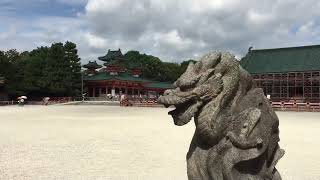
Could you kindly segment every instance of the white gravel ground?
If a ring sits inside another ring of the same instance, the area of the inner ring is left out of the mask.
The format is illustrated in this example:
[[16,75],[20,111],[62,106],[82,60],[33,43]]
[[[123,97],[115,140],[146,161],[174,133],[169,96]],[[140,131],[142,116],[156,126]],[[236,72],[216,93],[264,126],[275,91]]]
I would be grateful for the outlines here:
[[[123,180],[187,180],[185,156],[194,131],[193,123],[180,127],[174,126],[171,119],[167,114],[168,110],[163,108],[133,108],[101,106],[33,106],[13,107],[0,107],[0,180]],[[280,123],[281,139],[280,146],[286,150],[286,156],[278,163],[278,168],[284,180],[320,180],[320,113],[284,112],[278,112]]]

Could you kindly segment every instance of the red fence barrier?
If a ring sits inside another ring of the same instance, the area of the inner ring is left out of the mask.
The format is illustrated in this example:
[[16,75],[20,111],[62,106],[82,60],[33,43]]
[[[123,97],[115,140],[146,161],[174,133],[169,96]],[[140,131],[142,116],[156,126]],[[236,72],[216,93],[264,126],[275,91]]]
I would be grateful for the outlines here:
[[55,104],[64,103],[72,101],[72,97],[50,97],[49,102],[48,100],[48,104]]
[[[45,101],[37,100],[39,101],[32,100],[28,100],[28,99],[24,101],[24,104],[27,105],[46,105],[44,104],[48,105],[55,104],[64,103],[72,101],[72,98],[70,97],[51,97],[47,103],[43,102]],[[0,106],[11,105],[15,105],[19,104],[17,100],[13,100],[11,101],[0,101]]]
[[134,98],[136,99],[133,98],[129,99],[124,99],[120,101],[120,106],[127,106],[144,107],[164,107],[163,105],[159,104],[158,105],[157,99],[150,99]]
[[299,111],[316,112],[320,112],[320,103],[301,102],[291,101],[293,102],[286,102],[283,101],[279,102],[271,102],[272,108],[276,109],[274,110],[287,111]]

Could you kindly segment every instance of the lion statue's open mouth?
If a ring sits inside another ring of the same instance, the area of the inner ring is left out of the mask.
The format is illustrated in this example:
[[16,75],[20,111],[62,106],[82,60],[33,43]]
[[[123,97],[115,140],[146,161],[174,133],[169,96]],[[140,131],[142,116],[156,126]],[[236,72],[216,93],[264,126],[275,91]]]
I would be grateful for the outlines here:
[[172,90],[168,90],[165,92],[166,96],[164,96],[160,97],[160,101],[167,107],[168,107],[172,105],[176,108],[173,110],[168,112],[168,114],[169,114],[173,117],[175,125],[181,126],[189,122],[198,110],[198,109],[201,104],[196,102],[196,98],[197,97],[193,96],[187,98],[181,97],[176,94]]

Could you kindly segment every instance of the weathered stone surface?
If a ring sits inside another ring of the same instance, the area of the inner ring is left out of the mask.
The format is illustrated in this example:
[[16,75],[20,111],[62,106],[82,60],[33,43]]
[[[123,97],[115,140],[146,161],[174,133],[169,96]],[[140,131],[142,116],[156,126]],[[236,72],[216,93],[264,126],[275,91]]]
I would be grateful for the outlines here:
[[200,61],[195,64],[190,64],[185,72],[175,83],[175,89],[165,91],[164,95],[159,98],[159,102],[167,106],[175,105],[176,109],[168,113],[173,117],[175,125],[181,126],[187,123],[194,117],[196,129],[187,156],[187,162],[188,176],[189,180],[280,180],[281,178],[275,167],[278,161],[284,154],[284,150],[280,149],[278,144],[279,140],[279,120],[269,104],[268,100],[264,95],[262,89],[256,88],[251,77],[239,64],[239,63],[231,53],[215,52],[203,56]]

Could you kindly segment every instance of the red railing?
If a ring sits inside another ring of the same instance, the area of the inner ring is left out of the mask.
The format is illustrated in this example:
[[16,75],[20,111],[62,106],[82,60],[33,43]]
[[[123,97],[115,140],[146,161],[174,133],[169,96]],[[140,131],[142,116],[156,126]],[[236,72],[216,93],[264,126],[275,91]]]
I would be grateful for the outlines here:
[[144,107],[164,107],[163,105],[159,104],[158,105],[157,99],[151,98],[153,99],[136,98],[126,98],[120,101],[120,106],[127,106]]
[[13,105],[17,104],[19,102],[15,101],[0,101],[0,106]]
[[316,112],[320,112],[320,104],[318,101],[317,103],[293,101],[287,102],[283,101],[277,102],[271,101],[272,108],[276,109],[274,110],[287,111],[299,111]]
[[[72,98],[70,97],[51,97],[47,103],[43,102],[45,101],[37,100],[28,100],[28,99],[24,101],[24,104],[29,105],[48,105],[55,104],[64,103],[72,101]],[[0,106],[10,105],[14,105],[19,104],[18,100],[13,100],[11,101],[0,101]]]
[[65,103],[69,102],[73,100],[72,97],[50,97],[49,102],[48,100],[48,104],[56,104]]

